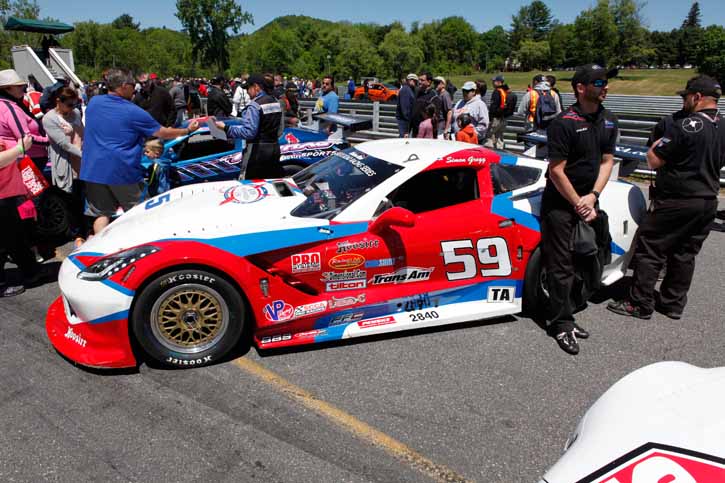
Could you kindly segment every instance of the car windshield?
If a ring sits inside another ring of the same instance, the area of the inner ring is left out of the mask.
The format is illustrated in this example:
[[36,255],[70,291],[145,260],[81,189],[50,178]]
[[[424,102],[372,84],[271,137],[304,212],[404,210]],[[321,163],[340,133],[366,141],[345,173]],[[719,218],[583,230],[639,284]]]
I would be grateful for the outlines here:
[[403,166],[396,165],[368,155],[354,148],[348,148],[318,162],[294,175],[293,180],[306,196],[306,200],[291,212],[293,216],[331,219],[363,195],[391,176],[403,169]]

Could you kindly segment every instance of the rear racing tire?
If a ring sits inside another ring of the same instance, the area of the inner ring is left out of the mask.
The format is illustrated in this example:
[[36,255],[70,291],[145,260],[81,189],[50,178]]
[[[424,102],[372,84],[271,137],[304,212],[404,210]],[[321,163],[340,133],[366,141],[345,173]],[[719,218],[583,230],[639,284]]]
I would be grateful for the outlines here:
[[217,274],[195,269],[184,269],[158,276],[144,288],[135,303],[132,313],[131,328],[137,342],[148,356],[161,365],[171,367],[195,367],[208,365],[220,360],[239,342],[244,327],[246,308],[244,300],[233,285]]
[[548,304],[548,294],[545,288],[545,282],[546,274],[543,268],[541,253],[540,247],[532,253],[526,268],[523,291],[522,314],[527,317],[537,320],[543,320],[546,316],[546,311]]
[[70,236],[72,221],[72,215],[70,205],[65,194],[54,189],[49,189],[41,195],[38,208],[37,234],[43,239],[47,240],[64,238]]

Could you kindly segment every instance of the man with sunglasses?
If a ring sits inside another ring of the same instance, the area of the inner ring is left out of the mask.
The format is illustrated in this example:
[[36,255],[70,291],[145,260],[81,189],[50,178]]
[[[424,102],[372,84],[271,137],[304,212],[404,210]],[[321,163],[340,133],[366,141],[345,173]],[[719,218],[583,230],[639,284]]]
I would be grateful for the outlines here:
[[616,117],[602,106],[608,91],[608,79],[617,75],[617,69],[608,71],[595,63],[577,67],[571,82],[577,102],[551,121],[547,130],[549,157],[549,166],[546,185],[542,198],[541,217],[541,252],[543,265],[547,275],[546,281],[550,305],[546,319],[550,322],[549,332],[556,340],[561,349],[573,356],[579,352],[578,338],[586,339],[589,333],[575,323],[572,297],[575,286],[575,275],[578,268],[570,244],[574,231],[580,219],[591,224],[597,217],[596,207],[598,199],[608,180],[613,166],[613,156],[618,130]]
[[87,207],[86,214],[95,218],[93,228],[95,235],[107,226],[119,207],[126,211],[142,201],[144,194],[144,171],[141,164],[144,141],[149,137],[171,139],[194,132],[198,127],[198,122],[191,122],[187,128],[181,129],[161,126],[150,114],[131,102],[134,94],[135,81],[128,71],[112,68],[107,75],[108,94],[94,96],[86,110],[86,119],[82,153],[80,179],[85,182]]
[[[685,89],[677,93],[683,97],[683,109],[688,115],[668,124],[662,137],[655,140],[647,154],[648,165],[656,171],[657,196],[639,228],[632,264],[635,268],[632,284],[627,299],[608,303],[609,310],[622,315],[645,319],[651,318],[652,312],[656,311],[672,319],[680,319],[687,301],[687,296],[694,272],[695,259],[708,235],[717,210],[720,171],[725,165],[725,126],[716,105],[722,93],[721,85],[709,76],[701,75],[689,80]],[[658,294],[654,288],[660,271],[666,262],[667,269]]]

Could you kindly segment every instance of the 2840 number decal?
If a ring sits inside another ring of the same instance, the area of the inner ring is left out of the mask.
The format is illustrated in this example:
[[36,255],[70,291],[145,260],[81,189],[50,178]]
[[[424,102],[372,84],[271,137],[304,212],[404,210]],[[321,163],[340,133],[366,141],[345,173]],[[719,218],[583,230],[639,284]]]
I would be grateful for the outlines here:
[[[481,277],[503,277],[511,275],[512,269],[507,242],[503,237],[493,237],[491,238],[482,238],[477,241],[475,250],[477,254],[478,261],[481,265],[480,272]],[[476,259],[472,253],[465,253],[465,250],[473,250],[473,242],[469,239],[444,241],[440,243],[446,269],[446,275],[449,281],[463,280],[473,278],[478,274],[478,269]],[[454,265],[453,270],[449,270],[449,265]],[[463,270],[456,270],[459,266]]]
[[438,312],[434,311],[427,311],[423,312],[419,312],[413,313],[408,314],[412,322],[419,322],[424,321],[428,319],[430,320],[439,318]]

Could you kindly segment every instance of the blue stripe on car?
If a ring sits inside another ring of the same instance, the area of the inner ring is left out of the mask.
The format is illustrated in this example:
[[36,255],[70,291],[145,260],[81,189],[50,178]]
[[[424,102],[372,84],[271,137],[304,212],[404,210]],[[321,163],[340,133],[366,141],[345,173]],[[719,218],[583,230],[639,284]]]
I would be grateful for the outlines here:
[[351,236],[366,232],[368,228],[368,222],[351,223],[299,228],[230,236],[210,239],[190,238],[159,240],[163,241],[193,241],[212,246],[240,257],[301,245]]
[[[314,337],[314,343],[337,340],[341,339],[347,327],[361,320],[384,316],[393,315],[397,313],[406,313],[405,306],[405,301],[419,297],[418,293],[408,296],[370,305],[353,307],[319,318],[315,324],[314,329],[326,329],[326,333]],[[515,287],[515,297],[522,297],[523,291],[523,280],[504,279],[430,292],[421,295],[426,295],[432,299],[437,299],[437,307],[454,304],[482,300],[487,300],[488,287]],[[357,320],[330,327],[329,324],[335,319],[343,317],[350,314],[362,314]],[[420,310],[434,310],[436,306],[427,308]]]
[[516,223],[536,231],[540,231],[540,223],[538,218],[532,214],[515,208],[512,200],[511,199],[511,193],[504,193],[493,197],[491,208],[491,212],[506,219],[512,219],[516,221]]
[[114,313],[95,319],[87,322],[90,324],[97,324],[109,322],[124,319],[128,319],[129,314],[129,310],[125,310]]

